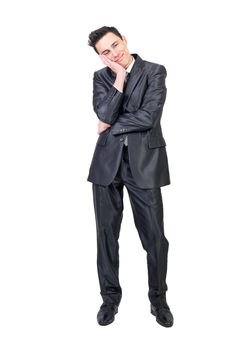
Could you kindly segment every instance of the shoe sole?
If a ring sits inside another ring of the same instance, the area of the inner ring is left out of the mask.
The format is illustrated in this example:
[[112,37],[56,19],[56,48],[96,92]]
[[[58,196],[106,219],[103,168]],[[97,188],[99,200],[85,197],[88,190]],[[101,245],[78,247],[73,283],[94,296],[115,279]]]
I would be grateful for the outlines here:
[[155,316],[156,318],[157,323],[161,325],[162,326],[167,328],[172,327],[174,322],[170,323],[163,323],[158,320],[157,317],[156,313],[151,310],[151,314]]

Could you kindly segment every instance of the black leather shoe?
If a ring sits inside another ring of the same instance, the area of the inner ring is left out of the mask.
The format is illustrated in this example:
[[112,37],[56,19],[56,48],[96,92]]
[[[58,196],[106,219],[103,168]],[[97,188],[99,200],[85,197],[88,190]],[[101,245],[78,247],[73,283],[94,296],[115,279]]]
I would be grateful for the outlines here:
[[160,325],[165,327],[169,327],[173,326],[174,321],[173,316],[168,305],[161,306],[157,307],[151,304],[151,315],[152,313],[155,317],[156,315],[156,320]]
[[98,324],[103,326],[111,324],[114,320],[115,318],[115,314],[119,313],[118,312],[118,306],[114,304],[107,304],[103,303],[100,308],[99,313],[98,311],[97,318]]

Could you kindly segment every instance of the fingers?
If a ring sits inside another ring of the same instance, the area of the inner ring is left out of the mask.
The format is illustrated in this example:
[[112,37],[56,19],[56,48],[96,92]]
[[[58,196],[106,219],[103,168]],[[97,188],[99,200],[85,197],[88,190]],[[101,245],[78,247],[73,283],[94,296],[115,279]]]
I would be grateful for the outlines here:
[[110,127],[111,127],[111,125],[103,122],[99,120],[98,123],[98,134],[102,133],[104,131]]
[[99,54],[100,57],[103,61],[108,62],[113,62],[109,59],[107,59],[109,58],[102,54]]
[[102,61],[106,66],[110,67],[113,63],[111,60],[106,57],[104,57],[106,56],[101,54],[99,55]]

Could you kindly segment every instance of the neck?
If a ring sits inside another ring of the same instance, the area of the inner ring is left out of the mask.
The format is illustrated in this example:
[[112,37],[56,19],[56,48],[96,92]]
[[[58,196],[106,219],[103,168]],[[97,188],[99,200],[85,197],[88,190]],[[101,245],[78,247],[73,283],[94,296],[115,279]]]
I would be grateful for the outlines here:
[[133,59],[133,57],[134,56],[130,55],[130,60],[125,68],[126,70],[128,68],[131,63]]

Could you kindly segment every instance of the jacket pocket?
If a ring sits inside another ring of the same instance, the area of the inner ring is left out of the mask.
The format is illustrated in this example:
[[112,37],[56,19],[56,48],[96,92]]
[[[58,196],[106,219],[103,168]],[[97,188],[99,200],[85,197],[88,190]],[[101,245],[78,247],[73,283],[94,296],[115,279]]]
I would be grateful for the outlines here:
[[166,143],[162,134],[161,127],[156,127],[158,128],[153,128],[149,131],[148,138],[148,147],[151,148],[155,148],[162,147],[166,146]]

